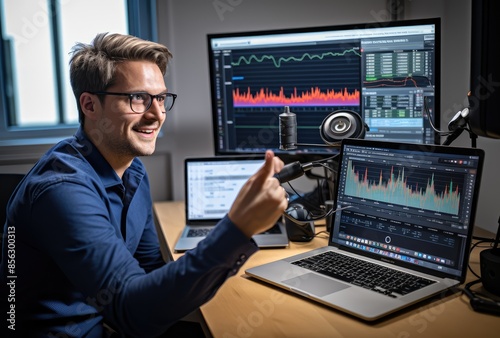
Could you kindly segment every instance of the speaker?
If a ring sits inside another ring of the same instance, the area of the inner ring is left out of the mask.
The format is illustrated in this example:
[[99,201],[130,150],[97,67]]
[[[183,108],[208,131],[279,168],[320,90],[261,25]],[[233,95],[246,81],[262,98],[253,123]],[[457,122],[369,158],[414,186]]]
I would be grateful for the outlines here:
[[290,241],[301,242],[307,242],[312,240],[315,236],[315,232],[314,221],[311,217],[309,211],[302,205],[298,203],[291,203],[287,209],[284,214],[285,218],[285,224],[288,237]]
[[473,133],[479,136],[500,139],[500,114],[498,114],[500,107],[500,90],[499,86],[500,80],[500,47],[497,38],[500,33],[500,20],[498,20],[498,14],[500,11],[500,2],[492,0],[475,0],[471,2],[471,31],[470,48],[466,49],[470,51],[470,92],[468,99],[470,108],[469,121],[469,126]]
[[353,111],[347,110],[339,110],[331,113],[325,118],[320,126],[320,135],[322,139],[326,144],[331,145],[340,141],[346,138],[364,138],[367,131],[369,128],[362,120],[359,114]]
[[495,295],[500,296],[500,249],[488,249],[480,252],[480,260],[481,280],[484,288],[488,291]]

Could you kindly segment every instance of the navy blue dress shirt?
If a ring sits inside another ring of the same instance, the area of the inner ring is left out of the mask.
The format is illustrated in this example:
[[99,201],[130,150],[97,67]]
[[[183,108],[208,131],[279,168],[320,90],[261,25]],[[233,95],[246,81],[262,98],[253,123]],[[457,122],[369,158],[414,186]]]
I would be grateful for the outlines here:
[[[145,337],[159,335],[173,323],[209,300],[226,279],[237,272],[245,260],[258,249],[226,216],[197,248],[188,252],[175,262],[165,263],[162,259],[154,223],[148,176],[141,161],[135,158],[121,180],[80,128],[75,136],[59,143],[43,156],[20,184],[8,205],[1,268],[1,296],[8,312],[14,306],[14,327],[17,332],[32,337],[42,336],[69,337],[100,337],[104,335],[103,322],[128,336]],[[15,282],[14,291],[8,282]],[[13,333],[12,326],[6,333]]]

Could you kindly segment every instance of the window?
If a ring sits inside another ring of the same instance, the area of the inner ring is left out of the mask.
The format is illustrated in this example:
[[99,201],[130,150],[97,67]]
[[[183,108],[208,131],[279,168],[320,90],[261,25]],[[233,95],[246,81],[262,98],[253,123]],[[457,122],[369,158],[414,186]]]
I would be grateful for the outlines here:
[[[69,81],[69,61],[71,48],[77,42],[89,43],[98,32],[128,33],[148,39],[155,39],[153,32],[156,28],[156,17],[153,17],[155,1],[123,0],[73,0],[69,1],[57,0],[0,0],[1,27],[0,67],[0,145],[9,145],[16,141],[25,144],[43,142],[43,138],[50,143],[55,139],[72,135],[78,126],[78,114],[75,100]],[[152,23],[148,29],[139,25],[145,22]]]

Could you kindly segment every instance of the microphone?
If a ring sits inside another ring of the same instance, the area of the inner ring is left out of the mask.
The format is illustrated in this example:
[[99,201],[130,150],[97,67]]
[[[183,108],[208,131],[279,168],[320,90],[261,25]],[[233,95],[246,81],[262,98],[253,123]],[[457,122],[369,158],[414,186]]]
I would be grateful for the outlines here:
[[448,130],[453,132],[446,138],[446,139],[443,143],[443,145],[449,145],[457,138],[459,137],[464,130],[467,124],[468,119],[469,109],[465,108],[461,111],[457,112],[453,118],[452,118],[448,124]]
[[450,131],[454,131],[460,128],[462,129],[466,126],[469,113],[469,109],[467,107],[462,110],[456,113],[454,117],[452,118],[448,124],[448,130]]
[[284,166],[280,172],[275,174],[274,177],[278,179],[281,184],[292,180],[302,176],[307,171],[313,169],[313,164],[311,163],[302,164],[298,161],[295,161]]
[[285,106],[283,113],[279,115],[279,125],[280,129],[279,138],[280,136],[279,143],[280,143],[279,150],[289,150],[297,148],[297,125],[296,114],[290,112],[289,106]]
[[464,130],[464,128],[457,128],[452,134],[448,135],[448,136],[445,141],[444,141],[442,145],[449,145],[457,138],[459,137]]

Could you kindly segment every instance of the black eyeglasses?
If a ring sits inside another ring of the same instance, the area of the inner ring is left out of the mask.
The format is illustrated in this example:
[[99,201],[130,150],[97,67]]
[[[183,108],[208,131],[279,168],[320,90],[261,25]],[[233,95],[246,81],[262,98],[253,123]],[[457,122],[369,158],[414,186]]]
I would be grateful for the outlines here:
[[171,110],[174,104],[177,94],[171,93],[163,93],[155,95],[150,94],[146,92],[125,93],[107,92],[90,92],[91,94],[100,95],[107,95],[128,96],[130,105],[130,107],[134,113],[143,113],[147,111],[151,106],[154,98],[159,102],[159,103],[163,105],[165,109],[164,113]]

